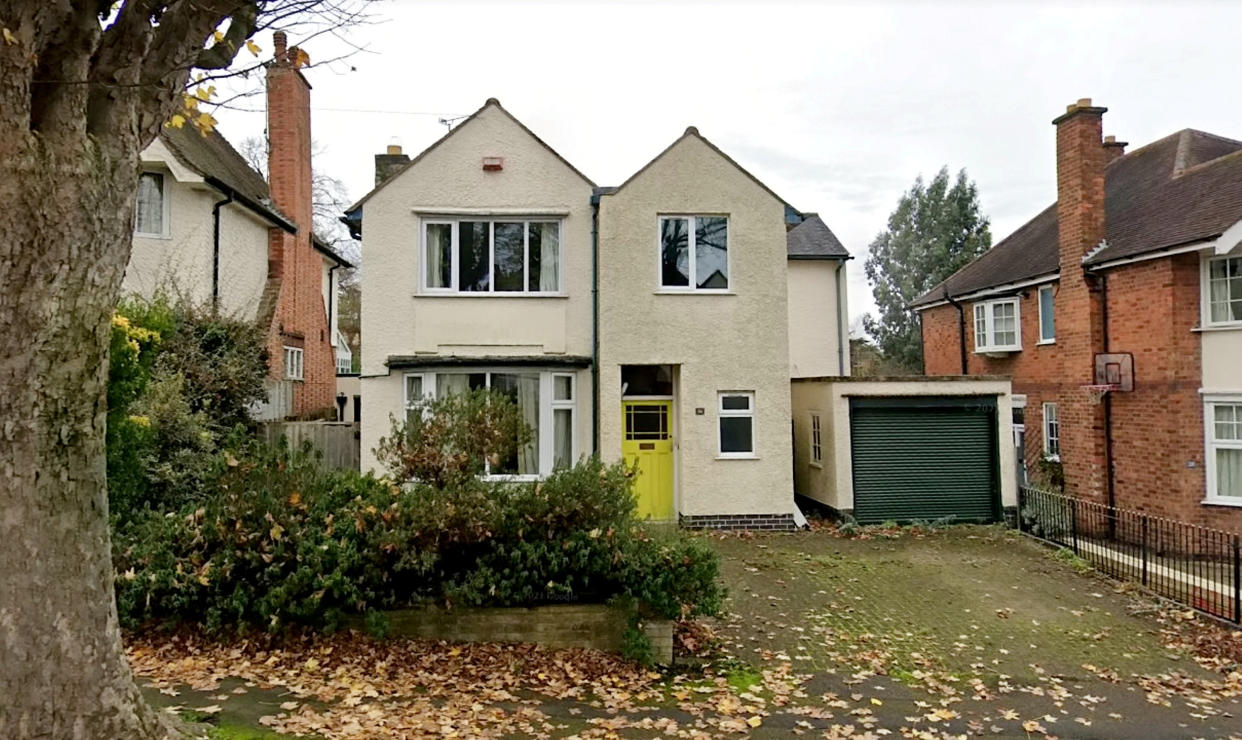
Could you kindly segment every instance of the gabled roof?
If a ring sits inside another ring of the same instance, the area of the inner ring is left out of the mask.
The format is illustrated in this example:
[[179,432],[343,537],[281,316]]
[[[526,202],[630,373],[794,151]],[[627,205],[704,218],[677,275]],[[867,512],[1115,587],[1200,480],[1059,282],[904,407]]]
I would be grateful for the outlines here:
[[[1133,151],[1108,163],[1105,180],[1106,245],[1090,254],[1084,263],[1089,266],[1151,253],[1216,238],[1242,218],[1242,142],[1186,128]],[[1057,211],[1055,203],[911,304],[915,308],[946,299],[1059,273]]]
[[468,125],[488,108],[494,108],[502,113],[534,140],[593,188],[596,184],[541,139],[518,119],[505,109],[496,98],[489,98],[482,107],[466,118],[399,169],[394,172],[346,210],[346,219],[354,219],[357,211],[364,203],[407,170],[415,165],[430,153]]
[[701,135],[695,126],[688,126],[684,133],[621,184],[613,188],[606,188],[612,192],[598,193],[602,195],[612,195],[622,190],[662,158],[684,140],[690,137],[696,138],[712,150],[727,162],[786,207],[787,211],[798,213],[796,209],[764,183],[739,164],[722,150],[705,137]]
[[190,125],[177,128],[166,126],[161,129],[160,138],[180,161],[203,176],[211,184],[232,191],[243,204],[286,230],[295,231],[297,226],[276,208],[272,202],[268,183],[262,175],[253,169],[224,136],[214,129],[205,134]]
[[787,232],[788,260],[836,260],[849,259],[850,255],[835,235],[816,213],[803,214],[802,222]]

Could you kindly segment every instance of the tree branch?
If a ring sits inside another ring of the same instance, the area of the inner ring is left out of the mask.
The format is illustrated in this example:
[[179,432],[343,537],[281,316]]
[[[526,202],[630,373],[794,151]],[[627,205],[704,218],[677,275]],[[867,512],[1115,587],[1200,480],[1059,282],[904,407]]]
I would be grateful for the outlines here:
[[199,54],[194,64],[196,68],[207,70],[226,69],[231,65],[238,51],[255,30],[258,10],[256,3],[250,2],[238,9],[231,17],[229,27],[223,38]]

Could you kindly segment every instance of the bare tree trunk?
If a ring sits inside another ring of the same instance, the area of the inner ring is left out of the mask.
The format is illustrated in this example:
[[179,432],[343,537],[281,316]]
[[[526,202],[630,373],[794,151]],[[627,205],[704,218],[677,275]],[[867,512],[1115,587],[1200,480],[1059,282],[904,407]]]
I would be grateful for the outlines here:
[[163,738],[176,731],[173,724],[142,701],[123,654],[112,583],[104,451],[109,322],[130,250],[132,215],[129,209],[138,176],[137,136],[109,153],[91,137],[30,134],[0,144],[0,295],[0,543],[0,738]]

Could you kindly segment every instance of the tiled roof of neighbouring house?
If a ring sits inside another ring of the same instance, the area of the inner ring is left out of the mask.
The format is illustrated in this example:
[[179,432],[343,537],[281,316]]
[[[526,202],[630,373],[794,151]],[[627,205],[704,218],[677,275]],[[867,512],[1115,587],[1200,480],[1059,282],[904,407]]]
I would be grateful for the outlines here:
[[273,204],[268,184],[264,177],[250,166],[242,155],[220,134],[215,129],[205,135],[191,125],[178,128],[164,126],[159,137],[182,162],[205,177],[216,179],[248,201],[250,205],[279,222],[292,224]]
[[[1242,142],[1187,128],[1135,150],[1108,163],[1106,171],[1106,246],[1090,255],[1086,264],[1095,265],[1215,238],[1242,218]],[[1057,215],[1054,203],[992,248],[913,302],[914,307],[991,288],[1059,272]]]
[[787,242],[788,258],[794,260],[841,259],[848,259],[850,255],[835,235],[817,214],[808,213],[802,222],[787,232]]

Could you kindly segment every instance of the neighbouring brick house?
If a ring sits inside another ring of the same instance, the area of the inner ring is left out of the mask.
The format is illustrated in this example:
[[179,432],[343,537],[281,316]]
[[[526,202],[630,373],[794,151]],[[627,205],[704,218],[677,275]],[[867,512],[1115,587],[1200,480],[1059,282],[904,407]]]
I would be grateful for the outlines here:
[[[921,317],[926,373],[1012,375],[1015,406],[1015,435],[1023,444],[1025,472],[1033,473],[1043,458],[1061,462],[1068,492],[1083,498],[1210,526],[1242,531],[1242,247],[1242,142],[1191,129],[1179,131],[1126,154],[1125,143],[1102,137],[1102,109],[1084,98],[1056,119],[1057,202],[912,304]],[[1108,391],[1096,403],[1085,386],[1117,379],[1096,377],[1096,356],[1101,353],[1129,354],[1133,359],[1133,392]]]
[[332,415],[336,393],[336,325],[339,270],[352,265],[312,236],[312,194],[309,83],[290,61],[295,50],[285,49],[285,35],[276,33],[276,58],[267,68],[269,180],[253,169],[218,131],[203,133],[193,127],[168,128],[142,153],[142,172],[137,199],[133,245],[122,288],[124,292],[150,298],[162,292],[235,318],[256,322],[266,330],[269,361],[269,400],[257,414],[262,418]]

